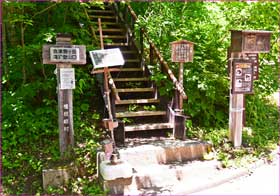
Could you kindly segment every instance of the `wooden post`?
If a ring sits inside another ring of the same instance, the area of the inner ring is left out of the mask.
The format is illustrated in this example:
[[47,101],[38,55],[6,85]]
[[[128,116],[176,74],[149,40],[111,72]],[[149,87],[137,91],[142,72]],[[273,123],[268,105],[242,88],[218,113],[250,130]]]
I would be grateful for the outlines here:
[[[184,75],[183,66],[183,62],[180,62],[179,70],[179,74],[178,79],[180,84],[183,86],[183,73]],[[183,111],[183,97],[181,93],[178,93],[179,97],[178,98],[179,105],[178,110],[179,108],[179,113],[181,113],[182,115]]]
[[[60,152],[62,157],[64,157],[68,154],[65,153],[70,151],[74,145],[74,138],[73,117],[73,94],[72,89],[61,89],[61,71],[65,68],[72,68],[72,64],[65,63],[58,63],[60,64],[56,64],[57,74],[57,81],[58,103],[58,114],[59,134]],[[59,45],[64,46],[71,45],[71,38],[69,37],[63,37],[57,36],[56,41],[56,45]]]
[[[229,127],[230,131],[229,138],[231,142],[233,142],[234,147],[240,147],[242,143],[242,136],[243,122],[244,98],[244,94],[232,94],[231,90],[232,86],[231,85],[230,92],[230,97],[229,116]],[[238,58],[242,55],[239,53],[231,53],[230,55],[231,59],[229,59],[230,63],[230,78],[232,81],[232,59],[234,58]],[[233,82],[230,82],[230,86],[232,83]]]
[[60,84],[61,80],[60,75],[61,70],[65,68],[70,68],[73,66],[70,64],[57,64],[57,82],[58,102],[58,116],[59,130],[59,134],[60,152],[62,157],[64,157],[66,152],[71,150],[74,145],[74,137],[73,118],[73,94],[72,89],[60,89]]
[[57,34],[56,43],[55,45],[43,45],[43,64],[56,64],[57,83],[58,105],[58,114],[59,134],[59,138],[60,152],[62,159],[69,154],[74,144],[74,139],[73,116],[73,102],[72,104],[73,96],[72,89],[76,88],[75,87],[75,77],[74,68],[72,68],[72,64],[86,64],[86,49],[84,45],[71,45],[71,36],[63,34]]

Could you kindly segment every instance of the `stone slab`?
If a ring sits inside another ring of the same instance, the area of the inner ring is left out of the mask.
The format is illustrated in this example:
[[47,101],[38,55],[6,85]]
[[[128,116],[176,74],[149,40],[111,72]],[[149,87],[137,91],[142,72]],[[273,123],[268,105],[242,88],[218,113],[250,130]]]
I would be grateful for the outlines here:
[[66,169],[64,168],[62,169],[45,169],[42,171],[43,183],[43,188],[46,189],[47,189],[48,186],[56,187],[67,184],[70,179],[72,175],[72,171],[70,169]]

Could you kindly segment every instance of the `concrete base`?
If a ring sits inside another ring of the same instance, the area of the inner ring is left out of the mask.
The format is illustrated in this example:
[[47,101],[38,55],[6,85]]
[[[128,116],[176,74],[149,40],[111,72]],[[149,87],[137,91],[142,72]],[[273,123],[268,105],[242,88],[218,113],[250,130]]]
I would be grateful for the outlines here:
[[[188,166],[187,160],[188,161],[202,158],[204,153],[208,152],[211,148],[211,145],[203,142],[191,141],[184,141],[168,139],[163,140],[141,141],[142,142],[137,141],[127,144],[127,147],[119,149],[120,160],[127,164],[125,165],[117,167],[111,166],[106,168],[106,161],[102,161],[102,156],[99,156],[100,163],[99,166],[99,179],[103,185],[104,189],[108,190],[110,194],[114,194],[137,195],[143,193],[143,189],[154,189],[171,187],[189,178],[191,174],[196,175],[192,173],[193,168]],[[131,176],[127,175],[132,169]],[[201,171],[202,167],[197,170]],[[205,172],[208,168],[206,166]]]
[[73,173],[71,169],[46,169],[42,171],[43,183],[43,188],[46,189],[47,189],[48,186],[56,187],[67,184],[71,178]]
[[201,159],[204,153],[210,152],[211,146],[209,143],[190,140],[184,141],[180,140],[164,139],[166,140],[146,141],[134,141],[130,143],[127,147],[119,149],[120,159],[126,161],[135,167],[138,166],[143,166],[151,164],[165,164],[177,162],[181,163],[187,161]]

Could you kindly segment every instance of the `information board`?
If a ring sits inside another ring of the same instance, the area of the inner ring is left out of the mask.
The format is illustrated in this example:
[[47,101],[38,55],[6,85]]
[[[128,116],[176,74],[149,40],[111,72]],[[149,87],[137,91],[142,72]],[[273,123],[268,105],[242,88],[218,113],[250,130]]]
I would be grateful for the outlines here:
[[253,65],[253,78],[254,80],[258,80],[259,76],[259,67],[258,54],[256,53],[246,53],[246,57],[250,60],[252,61]]
[[61,90],[68,89],[75,89],[75,73],[74,68],[60,68],[60,88]]
[[236,60],[233,60],[233,67],[232,72],[233,70],[232,77],[232,94],[251,94],[253,91],[252,86],[253,88],[253,64],[251,60],[238,59],[234,59]]
[[52,61],[67,62],[71,61],[72,62],[78,61],[80,60],[79,56],[80,58],[79,52],[79,48],[74,48],[56,47],[50,47],[50,60]]
[[103,68],[105,67],[118,66],[124,65],[124,61],[125,62],[122,54],[119,48],[115,48],[111,49],[107,49],[90,51],[90,55],[93,65],[94,69]]
[[193,43],[185,40],[180,40],[182,41],[171,42],[172,50],[171,58],[172,62],[192,62],[193,60]]
[[43,45],[43,64],[86,64],[86,49],[84,45]]

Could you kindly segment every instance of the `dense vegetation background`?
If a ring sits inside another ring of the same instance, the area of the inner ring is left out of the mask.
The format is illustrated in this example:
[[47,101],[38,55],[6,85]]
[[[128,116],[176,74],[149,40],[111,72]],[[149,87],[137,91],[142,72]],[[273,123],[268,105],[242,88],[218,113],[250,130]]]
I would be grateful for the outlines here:
[[[225,138],[227,137],[229,95],[229,79],[227,73],[227,48],[230,44],[230,29],[256,29],[273,31],[271,42],[271,53],[260,55],[260,79],[254,83],[254,95],[246,96],[246,122],[251,134],[244,133],[244,144],[257,151],[249,152],[255,156],[265,155],[271,147],[277,143],[278,132],[277,121],[278,117],[276,105],[269,102],[267,96],[276,91],[278,87],[277,41],[279,26],[280,4],[276,2],[252,3],[237,2],[225,3],[183,2],[161,3],[135,3],[131,4],[139,17],[136,28],[145,27],[153,41],[163,54],[165,59],[170,62],[170,49],[169,42],[181,39],[185,39],[195,42],[195,49],[194,62],[185,64],[184,83],[189,99],[185,106],[185,110],[193,119],[186,124],[189,128],[188,136],[209,140],[217,147],[221,145],[227,150]],[[61,162],[59,155],[57,112],[56,77],[54,73],[55,65],[42,65],[41,49],[43,44],[54,43],[56,33],[61,32],[73,33],[73,44],[86,44],[88,50],[99,47],[98,41],[92,39],[88,22],[84,14],[84,3],[16,3],[4,2],[3,7],[3,65],[2,88],[3,102],[2,140],[3,184],[5,193],[43,193],[41,177],[42,169],[53,166]],[[56,189],[50,187],[47,193],[73,193],[94,194],[102,192],[95,183],[93,176],[95,172],[95,155],[98,143],[104,134],[97,124],[103,111],[100,94],[96,84],[95,78],[90,75],[91,67],[89,60],[87,65],[76,66],[76,88],[74,92],[74,125],[76,145],[75,154],[72,160],[79,169],[77,176],[70,182],[69,186]],[[221,151],[220,158],[227,162],[231,159],[227,155],[228,151]],[[170,63],[176,73],[178,65]],[[153,76],[155,80],[162,77],[159,73]],[[160,88],[169,88],[164,85]],[[250,151],[244,151],[244,155]]]

